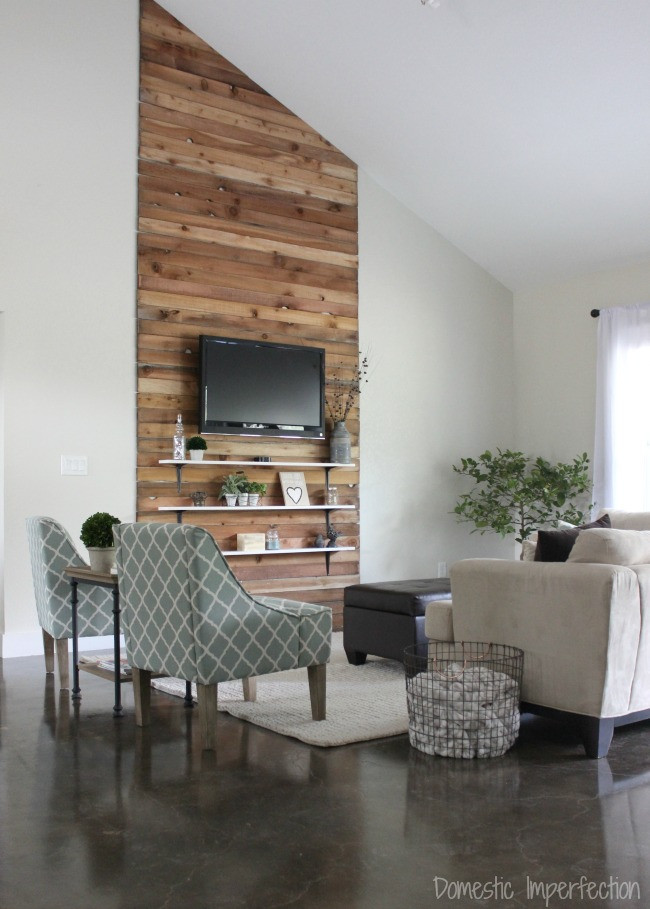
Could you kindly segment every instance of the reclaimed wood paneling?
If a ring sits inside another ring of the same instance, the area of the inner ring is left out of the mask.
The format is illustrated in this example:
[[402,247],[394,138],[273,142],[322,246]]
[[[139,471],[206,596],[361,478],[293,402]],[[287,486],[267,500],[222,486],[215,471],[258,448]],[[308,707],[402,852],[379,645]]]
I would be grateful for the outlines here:
[[[197,433],[198,338],[201,333],[324,347],[328,372],[352,379],[358,362],[357,228],[357,167],[317,132],[151,0],[141,0],[138,271],[138,520],[170,521],[158,507],[190,504],[189,493],[202,488],[208,493],[207,505],[216,505],[220,479],[228,468],[185,468],[183,488],[178,495],[174,468],[159,465],[159,460],[169,458],[176,414],[182,412],[187,436]],[[354,407],[347,422],[353,438],[354,470],[331,474],[341,501],[356,508],[332,514],[332,522],[341,535],[339,543],[356,549],[332,554],[328,576],[322,554],[238,555],[229,562],[250,592],[280,595],[331,606],[340,628],[343,587],[358,581],[359,505],[358,409]],[[183,520],[206,527],[224,549],[236,549],[236,533],[265,531],[270,523],[277,523],[283,549],[306,547],[325,527],[324,512],[278,512],[188,512]],[[328,442],[210,435],[206,459],[250,460],[257,455],[269,455],[273,460],[328,461]],[[245,469],[249,478],[268,483],[266,505],[283,504],[277,469],[257,467]],[[310,500],[315,504],[324,501],[324,471],[305,469]]]

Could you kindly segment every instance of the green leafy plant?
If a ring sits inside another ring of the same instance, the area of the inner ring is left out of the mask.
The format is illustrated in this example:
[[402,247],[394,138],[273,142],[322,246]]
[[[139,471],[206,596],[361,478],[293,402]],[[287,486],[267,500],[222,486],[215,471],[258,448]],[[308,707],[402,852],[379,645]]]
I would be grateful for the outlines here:
[[207,443],[203,437],[199,435],[190,437],[187,441],[186,446],[187,451],[198,450],[207,450]]
[[244,472],[238,472],[238,473],[226,475],[222,477],[222,485],[220,491],[220,497],[224,497],[227,495],[238,495],[245,491],[245,486],[248,482]]
[[476,459],[464,458],[452,468],[456,473],[473,479],[476,485],[471,492],[461,495],[454,509],[459,521],[467,521],[475,524],[474,532],[484,533],[491,530],[504,537],[515,532],[517,542],[522,542],[543,524],[556,524],[561,520],[576,524],[582,524],[591,505],[585,504],[582,511],[576,501],[588,496],[590,488],[588,455],[584,453],[569,463],[552,464],[541,457],[533,459],[521,452],[497,449],[496,454],[486,451]]
[[247,481],[246,486],[244,491],[248,492],[250,494],[256,494],[262,496],[266,494],[267,488],[267,484],[254,481]]
[[80,538],[85,547],[104,548],[110,548],[114,546],[113,531],[113,525],[121,523],[119,518],[104,512],[97,512],[87,518],[82,525],[81,529]]

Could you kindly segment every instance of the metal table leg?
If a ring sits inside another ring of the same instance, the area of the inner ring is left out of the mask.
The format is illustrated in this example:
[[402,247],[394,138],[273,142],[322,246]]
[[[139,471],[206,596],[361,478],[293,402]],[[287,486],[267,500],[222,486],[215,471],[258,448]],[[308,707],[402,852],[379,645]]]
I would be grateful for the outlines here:
[[72,621],[72,647],[73,669],[73,686],[71,696],[72,700],[80,700],[81,698],[79,679],[78,654],[78,619],[77,615],[78,599],[78,582],[74,577],[71,581],[71,599]]
[[114,675],[115,703],[113,709],[114,717],[123,716],[123,709],[121,703],[120,658],[120,624],[119,589],[117,584],[115,584],[112,591],[113,600],[114,634],[114,667],[115,671]]

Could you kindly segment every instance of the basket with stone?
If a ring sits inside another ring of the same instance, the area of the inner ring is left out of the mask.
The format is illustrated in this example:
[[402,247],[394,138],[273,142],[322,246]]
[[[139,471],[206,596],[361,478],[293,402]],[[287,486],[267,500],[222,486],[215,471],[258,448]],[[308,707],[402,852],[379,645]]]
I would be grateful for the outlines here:
[[431,755],[465,758],[501,756],[515,743],[520,723],[520,693],[523,668],[523,651],[515,647],[495,643],[430,641],[428,645],[405,648],[404,655],[410,743],[414,748]]

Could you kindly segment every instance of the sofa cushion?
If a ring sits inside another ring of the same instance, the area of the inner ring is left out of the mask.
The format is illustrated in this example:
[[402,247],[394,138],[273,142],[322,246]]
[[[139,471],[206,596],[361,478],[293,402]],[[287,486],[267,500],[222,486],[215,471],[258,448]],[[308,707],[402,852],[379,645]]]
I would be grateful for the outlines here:
[[433,601],[427,604],[425,614],[425,635],[428,639],[444,641],[454,641],[453,620],[453,608],[451,599],[446,601]]
[[609,516],[606,514],[594,522],[571,528],[547,531],[542,530],[538,531],[538,540],[535,555],[535,561],[556,562],[566,561],[581,531],[591,528],[609,528],[611,524]]
[[[538,538],[538,531],[533,531],[528,538],[522,541],[521,561],[534,561]],[[556,529],[573,529],[577,526],[562,520],[558,520]],[[555,528],[547,528],[551,530]]]
[[567,560],[574,562],[593,563],[627,566],[646,564],[650,563],[650,531],[646,530],[604,529],[587,529],[580,532]]
[[650,512],[631,512],[614,509],[602,509],[599,513],[598,517],[606,513],[609,514],[612,528],[618,529],[639,530],[650,530]]

